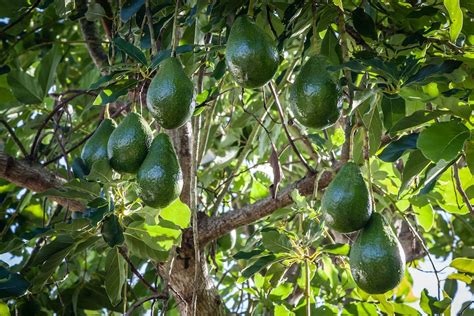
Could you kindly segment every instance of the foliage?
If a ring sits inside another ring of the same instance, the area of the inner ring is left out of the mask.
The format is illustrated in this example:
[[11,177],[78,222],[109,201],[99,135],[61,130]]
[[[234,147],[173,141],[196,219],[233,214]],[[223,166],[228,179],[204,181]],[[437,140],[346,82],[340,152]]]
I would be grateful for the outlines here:
[[[376,202],[375,211],[383,213],[399,231],[409,223],[411,242],[420,243],[413,233],[418,233],[432,256],[449,263],[456,272],[439,276],[447,280],[438,298],[425,291],[415,298],[410,271],[397,288],[383,295],[369,295],[356,287],[347,262],[352,234],[334,241],[321,219],[320,195],[304,197],[292,191],[293,204],[251,225],[238,228],[236,247],[222,250],[213,242],[206,250],[212,277],[229,312],[283,315],[304,315],[308,299],[313,315],[432,314],[449,313],[451,301],[456,298],[457,284],[465,283],[473,293],[474,226],[468,203],[474,203],[474,121],[472,116],[474,80],[474,4],[469,0],[419,1],[363,1],[355,0],[323,1],[263,0],[251,2],[256,23],[277,42],[281,60],[274,81],[283,106],[289,131],[303,157],[318,174],[334,168],[333,162],[343,159],[343,147],[352,139],[351,156],[360,166]],[[152,23],[146,20],[145,0],[127,0],[122,7],[103,5],[109,1],[91,1],[85,8],[80,1],[0,1],[0,124],[0,150],[13,157],[28,159],[44,166],[69,181],[63,187],[36,194],[0,179],[0,251],[3,261],[0,271],[0,315],[9,307],[11,314],[36,315],[56,313],[86,315],[90,310],[122,312],[152,292],[137,279],[121,251],[127,249],[130,261],[158,291],[169,290],[157,277],[155,267],[173,255],[190,223],[192,210],[178,199],[162,211],[143,206],[138,196],[136,178],[114,174],[107,164],[93,165],[89,174],[79,157],[82,143],[96,129],[106,110],[119,123],[127,112],[137,109],[157,133],[157,126],[144,105],[144,92],[160,63],[172,55],[174,1],[150,0]],[[202,80],[202,89],[196,91],[196,107],[193,119],[201,141],[197,149],[198,169],[198,210],[210,215],[226,213],[266,197],[305,176],[307,171],[290,145],[269,87],[242,90],[226,70],[225,46],[234,18],[248,11],[249,1],[180,0],[176,21],[180,41],[175,51],[195,85]],[[332,63],[329,70],[345,90],[344,114],[335,125],[324,131],[304,128],[290,118],[289,89],[304,60],[315,54],[325,54]],[[107,51],[107,66],[100,70],[94,65],[78,24],[81,19],[93,22],[99,30],[100,45]],[[167,309],[170,316],[178,313],[175,299],[148,301],[133,312],[137,315],[151,309]],[[48,196],[62,196],[84,203],[84,213],[73,212],[51,201]],[[419,251],[409,266],[415,268],[428,257]],[[463,308],[472,312],[474,307],[465,301]],[[353,130],[345,131],[346,122],[353,122]],[[305,289],[312,293],[305,301]]]

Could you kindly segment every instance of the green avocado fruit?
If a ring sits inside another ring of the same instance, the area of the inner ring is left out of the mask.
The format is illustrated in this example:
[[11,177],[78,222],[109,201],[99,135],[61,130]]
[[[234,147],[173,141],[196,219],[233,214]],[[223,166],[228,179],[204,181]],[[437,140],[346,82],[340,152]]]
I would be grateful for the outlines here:
[[400,283],[404,275],[405,265],[405,254],[401,245],[398,239],[382,215],[378,213],[374,213],[367,225],[359,234],[351,248],[349,256],[352,275],[356,283],[361,289],[370,294],[381,294],[393,289]]
[[148,89],[146,97],[147,106],[149,110],[153,115],[161,126],[166,129],[174,129],[180,127],[189,120],[193,113],[195,105],[194,98],[194,90],[193,83],[186,74],[180,62],[177,58],[171,57],[162,62],[155,76],[152,80]]
[[262,86],[271,80],[277,70],[279,63],[279,58],[277,48],[274,41],[268,35],[246,16],[240,16],[233,23],[226,46],[226,61],[228,69],[238,84],[246,88],[256,88]]
[[370,219],[372,212],[368,189],[358,166],[354,162],[349,162],[342,166],[342,167],[326,189],[321,202],[324,218],[329,227],[339,232],[346,233],[356,231],[364,227]]
[[86,142],[82,149],[81,156],[82,159],[85,163],[86,167],[90,170],[94,162],[101,161],[108,161],[107,149],[107,145],[109,138],[111,134],[114,130],[115,126],[114,122],[110,119],[104,119],[100,124],[93,134]]
[[164,208],[180,196],[183,184],[182,173],[177,156],[168,134],[160,133],[155,138],[152,143],[148,153],[139,170],[138,169],[137,180],[140,190],[140,197],[146,205],[156,208]]
[[107,148],[108,155],[110,166],[116,171],[120,173],[128,173],[133,174],[137,172],[141,164],[145,158],[148,152],[152,138],[152,132],[149,126],[142,116],[136,113],[132,112],[122,121],[112,133],[108,141]]
[[297,120],[304,126],[321,130],[329,127],[337,121],[340,115],[340,109],[342,105],[342,92],[339,86],[333,80],[327,70],[329,63],[326,57],[320,56],[313,56],[304,64],[293,85],[290,91],[290,103],[294,114]]

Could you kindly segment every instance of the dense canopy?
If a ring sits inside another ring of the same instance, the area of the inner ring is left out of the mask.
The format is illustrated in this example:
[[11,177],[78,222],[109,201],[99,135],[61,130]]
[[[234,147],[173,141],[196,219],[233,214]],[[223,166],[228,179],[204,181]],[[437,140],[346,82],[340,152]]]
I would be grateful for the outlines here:
[[[474,314],[473,296],[474,258],[474,92],[474,2],[469,0],[324,0],[64,0],[0,0],[0,315],[179,315],[435,315]],[[342,233],[326,223],[328,211],[320,201],[337,172],[350,160],[358,171],[356,178],[342,178],[330,197],[331,215],[345,214],[344,225],[359,223],[357,208],[364,208],[363,232]],[[359,264],[386,251],[391,260]],[[371,293],[362,276],[378,287]],[[396,270],[391,271],[380,262],[389,262]],[[394,279],[380,283],[384,274]],[[339,201],[353,192],[352,200]]]

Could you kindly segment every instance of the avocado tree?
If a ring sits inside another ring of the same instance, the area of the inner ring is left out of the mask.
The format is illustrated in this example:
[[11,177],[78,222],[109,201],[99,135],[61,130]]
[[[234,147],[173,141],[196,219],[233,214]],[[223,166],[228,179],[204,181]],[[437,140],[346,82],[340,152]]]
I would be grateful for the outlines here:
[[[212,0],[0,0],[0,300],[0,315],[91,315],[100,314],[153,315],[401,315],[471,313],[474,270],[474,122],[473,118],[474,60],[474,3],[468,0],[420,1],[312,0]],[[425,290],[425,280],[411,276],[421,266],[437,287]]]

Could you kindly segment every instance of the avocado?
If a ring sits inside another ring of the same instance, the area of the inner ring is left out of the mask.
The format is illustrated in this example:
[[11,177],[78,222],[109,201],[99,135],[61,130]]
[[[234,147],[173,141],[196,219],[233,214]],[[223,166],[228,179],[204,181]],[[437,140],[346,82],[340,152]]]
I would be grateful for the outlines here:
[[168,134],[160,133],[155,138],[152,143],[147,156],[138,170],[137,180],[140,190],[140,197],[146,205],[156,208],[164,208],[180,196],[183,184],[182,173],[177,156]]
[[346,233],[356,231],[364,227],[370,219],[372,212],[368,189],[358,166],[353,162],[349,162],[342,166],[342,167],[326,189],[321,202],[324,218],[329,227],[339,232]]
[[256,88],[262,86],[272,79],[279,65],[279,58],[277,48],[273,40],[268,35],[246,16],[240,16],[234,21],[228,38],[226,50],[226,61],[228,69],[238,84],[246,88]]
[[132,112],[122,121],[112,133],[108,141],[107,148],[109,163],[113,169],[120,173],[136,173],[148,152],[152,138],[152,132],[146,121],[138,114]]
[[109,138],[111,134],[114,130],[115,126],[114,122],[110,119],[104,119],[100,124],[93,134],[86,142],[83,148],[82,147],[81,158],[85,163],[86,167],[90,170],[94,162],[105,160],[103,161],[108,161],[107,150],[107,145]]
[[293,85],[290,91],[290,103],[294,114],[297,120],[304,126],[321,130],[331,126],[339,119],[342,102],[342,92],[339,86],[333,80],[327,70],[329,64],[326,57],[320,56],[313,56],[304,64]]
[[194,93],[193,83],[185,73],[181,64],[177,58],[171,57],[162,62],[157,73],[152,80],[147,92],[146,99],[148,109],[153,115],[161,126],[166,129],[174,129],[179,127],[189,120],[193,113],[195,104],[193,99]]
[[349,257],[352,276],[359,287],[366,292],[370,294],[381,294],[393,289],[400,283],[404,275],[405,263],[405,255],[402,247],[398,239],[382,215],[378,213],[374,213],[367,225],[359,234],[350,251]]

